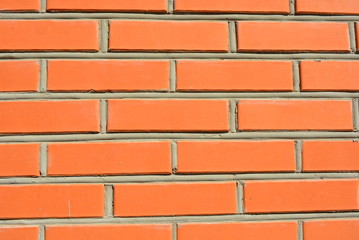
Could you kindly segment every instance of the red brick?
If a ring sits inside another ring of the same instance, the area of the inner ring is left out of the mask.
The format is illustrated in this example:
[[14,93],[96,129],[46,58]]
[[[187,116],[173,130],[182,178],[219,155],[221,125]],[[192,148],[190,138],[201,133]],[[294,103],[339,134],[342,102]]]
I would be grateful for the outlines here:
[[98,22],[90,20],[86,21],[71,20],[0,20],[0,31],[3,35],[0,39],[0,50],[3,51],[81,51],[97,51],[99,48],[99,42],[98,38],[99,34],[98,29]]
[[301,89],[305,91],[359,91],[359,83],[357,80],[359,77],[359,72],[357,71],[359,67],[359,62],[353,61],[323,61],[319,62],[315,61],[305,61],[300,63],[301,79]]
[[195,51],[200,52],[204,51],[213,52],[228,52],[228,27],[226,22],[202,22],[174,21],[112,21],[110,24],[110,40],[109,45],[111,50],[128,51]]
[[238,122],[240,130],[341,130],[348,131],[353,129],[352,116],[352,104],[350,101],[338,100],[240,100],[238,106]]
[[305,141],[303,145],[303,170],[310,172],[337,171],[359,171],[359,143],[355,142],[347,141]]
[[91,239],[102,240],[112,240],[115,238],[120,237],[121,240],[172,240],[172,229],[171,225],[165,224],[167,225],[160,224],[158,225],[87,225],[65,226],[50,226],[46,227],[46,240],[87,240]]
[[338,52],[349,52],[350,49],[348,23],[322,22],[237,22],[238,48],[239,51],[269,51],[273,52],[284,51],[319,52],[323,51]]
[[358,194],[359,180],[302,180],[300,181],[249,181],[245,182],[244,193],[244,201],[245,211],[248,213],[260,213],[283,212],[316,212],[339,211],[354,211],[359,210],[359,198]]
[[114,215],[123,217],[128,216],[154,216],[177,215],[211,215],[234,214],[236,211],[236,183],[232,182],[220,183],[180,183],[146,184],[136,184],[116,185],[114,196]]
[[324,221],[326,220],[312,221],[305,221],[303,225],[304,231],[304,239],[309,240],[316,240],[320,239],[331,240],[355,240],[359,239],[359,220],[355,219],[351,220],[350,219],[346,220],[330,220]]
[[39,133],[62,132],[99,132],[99,117],[100,111],[99,106],[99,102],[94,100],[88,100],[86,101],[28,101],[0,102],[0,133]]
[[293,91],[292,63],[288,61],[286,62],[258,61],[179,61],[177,64],[177,89],[181,91]]
[[27,218],[62,218],[85,217],[102,217],[104,209],[104,185],[4,185],[0,187],[0,205],[5,207],[0,208],[0,218],[6,219]]
[[105,60],[101,61],[65,61],[49,61],[48,68],[48,89],[51,91],[88,91],[92,90],[99,91],[128,91],[151,90],[169,90],[169,61],[109,61]]
[[264,142],[223,141],[213,141],[209,142],[195,141],[180,141],[178,144],[178,173],[194,173],[247,172],[294,172],[296,167],[293,141],[273,142]]
[[109,175],[126,174],[130,175],[137,174],[168,174],[172,172],[171,163],[171,151],[170,142],[121,142],[119,143],[105,142],[99,143],[83,143],[61,144],[52,144],[48,145],[49,157],[48,175],[74,175]]
[[167,0],[145,0],[147,1],[139,0],[90,0],[92,1],[84,0],[47,0],[47,10],[54,11],[99,11],[122,12],[167,12]]
[[287,0],[270,0],[272,1],[264,0],[175,0],[175,10],[178,12],[225,12],[234,13],[238,12],[247,13],[289,13],[289,5]]
[[0,61],[0,91],[5,92],[12,92],[29,91],[33,92],[37,91],[39,83],[40,71],[40,67],[38,61]]
[[178,229],[178,240],[219,240],[217,239],[236,240],[238,239],[243,240],[255,240],[259,239],[278,240],[297,240],[297,224],[294,222],[250,222],[248,223],[221,223],[199,224],[198,223],[192,224],[179,224]]
[[0,239],[3,240],[17,240],[15,239],[22,240],[38,240],[39,231],[38,227],[33,226],[21,227],[7,227],[3,226],[1,227],[0,228]]
[[169,132],[173,131],[178,132],[205,131],[203,132],[224,132],[228,130],[228,102],[224,100],[109,100],[108,107],[108,130],[112,132],[116,131],[125,132]]
[[0,11],[12,11],[31,12],[38,12],[40,9],[40,1],[38,0],[1,0],[0,5]]
[[296,13],[309,14],[311,13],[316,14],[345,14],[358,15],[359,13],[359,2],[356,0],[314,0],[316,1],[310,0],[297,0],[296,3]]
[[0,144],[0,176],[4,177],[8,176],[39,176],[39,166],[40,144]]

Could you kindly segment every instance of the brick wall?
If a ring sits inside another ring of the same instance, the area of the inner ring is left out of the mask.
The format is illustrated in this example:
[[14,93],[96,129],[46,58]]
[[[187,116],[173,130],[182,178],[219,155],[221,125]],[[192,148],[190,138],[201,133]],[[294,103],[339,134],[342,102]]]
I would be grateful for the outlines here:
[[359,0],[91,0],[0,0],[0,240],[7,240],[237,240],[359,240],[359,54]]

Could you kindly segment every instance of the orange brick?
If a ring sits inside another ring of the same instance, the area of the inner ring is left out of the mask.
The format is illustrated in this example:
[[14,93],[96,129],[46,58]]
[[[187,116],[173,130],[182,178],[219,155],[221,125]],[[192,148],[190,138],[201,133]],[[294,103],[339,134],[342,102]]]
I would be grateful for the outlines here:
[[99,91],[127,91],[150,90],[169,90],[169,61],[106,61],[49,61],[48,66],[48,89],[52,91],[88,91],[92,90]]
[[98,30],[98,21],[58,20],[0,20],[0,31],[3,35],[0,39],[0,50],[3,51],[82,51],[96,51],[99,49]]
[[46,227],[46,240],[87,240],[91,239],[102,240],[112,240],[115,238],[120,237],[121,240],[172,240],[172,229],[171,225],[166,224],[166,225],[161,224],[159,225],[93,225],[59,226],[50,226]]
[[237,12],[250,13],[289,13],[289,5],[287,0],[271,0],[270,2],[267,0],[175,0],[175,10],[178,12],[226,12],[233,13]]
[[108,107],[108,130],[112,132],[116,131],[125,132],[171,132],[169,131],[182,132],[200,131],[211,132],[223,132],[228,131],[228,102],[224,100],[109,100]]
[[28,101],[0,102],[0,133],[35,133],[58,132],[99,132],[99,117],[100,111],[99,106],[99,102],[94,100],[88,100],[86,101]]
[[320,22],[238,22],[237,32],[238,38],[238,51],[301,51],[318,52],[322,51],[341,52],[350,52],[348,23]]
[[110,40],[109,45],[111,50],[128,51],[193,51],[224,52],[228,52],[228,27],[226,22],[197,22],[175,21],[112,21],[110,24]]
[[294,222],[251,222],[249,223],[221,223],[199,224],[179,224],[178,229],[178,240],[189,240],[193,239],[200,240],[219,240],[217,239],[235,240],[239,239],[244,240],[264,239],[273,240],[297,240],[297,224]]
[[293,141],[273,142],[263,142],[217,141],[206,142],[198,141],[180,141],[178,144],[178,173],[199,173],[203,172],[207,173],[224,172],[294,172],[296,167]]
[[7,176],[39,176],[39,160],[40,144],[0,144],[0,176],[4,177]]
[[38,12],[40,9],[40,1],[38,0],[1,0],[0,5],[0,11],[14,11],[33,12]]
[[358,15],[359,13],[359,2],[356,0],[314,0],[316,1],[310,0],[297,0],[296,3],[296,12],[298,13],[311,14],[309,13],[320,14],[345,14]]
[[64,11],[106,11],[129,12],[167,12],[167,0],[145,0],[147,1],[139,0],[90,0],[92,1],[84,0],[47,0],[47,10]]
[[37,91],[39,83],[40,71],[40,67],[38,61],[0,61],[0,91],[5,92],[10,92],[29,91],[33,92]]
[[171,151],[170,142],[122,142],[118,143],[106,142],[101,143],[84,143],[62,144],[52,144],[48,145],[49,157],[48,175],[109,175],[126,174],[130,175],[135,174],[167,174],[172,172],[171,163]]
[[304,231],[304,239],[309,240],[316,240],[320,239],[331,240],[355,240],[359,239],[359,220],[323,220],[319,221],[305,221],[303,225]]
[[102,217],[104,209],[104,185],[4,185],[0,187],[0,205],[5,207],[0,208],[0,218],[6,219],[27,218],[62,218],[85,217]]
[[323,61],[319,62],[315,61],[305,61],[300,63],[301,79],[301,89],[305,91],[359,91],[359,83],[357,80],[359,77],[359,72],[357,71],[359,67],[359,62],[353,61]]
[[236,199],[236,183],[232,182],[222,183],[190,183],[136,184],[116,185],[114,196],[114,216],[154,216],[177,215],[211,215],[234,214],[237,208]]
[[293,91],[292,63],[288,61],[284,62],[258,61],[179,61],[177,64],[177,89],[183,91]]
[[245,182],[244,193],[244,201],[245,211],[248,213],[260,213],[283,212],[315,212],[338,211],[344,211],[359,210],[359,197],[357,193],[358,192],[359,182],[358,180],[304,180],[300,181],[249,181]]
[[0,239],[3,240],[13,240],[17,239],[26,240],[38,240],[39,231],[38,227],[6,227],[2,226],[1,228],[0,226]]
[[352,104],[350,101],[338,100],[240,100],[238,106],[238,122],[240,130],[341,130],[348,131],[353,129],[352,116]]
[[347,141],[305,141],[303,145],[303,170],[308,172],[337,171],[359,171],[359,143],[355,142]]

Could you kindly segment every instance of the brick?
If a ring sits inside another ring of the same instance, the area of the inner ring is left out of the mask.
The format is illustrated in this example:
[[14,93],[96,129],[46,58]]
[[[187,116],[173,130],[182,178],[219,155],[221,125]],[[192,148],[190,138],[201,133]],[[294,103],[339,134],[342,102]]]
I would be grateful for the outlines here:
[[315,61],[304,61],[300,63],[301,85],[301,89],[304,91],[359,91],[359,83],[357,80],[359,77],[359,73],[357,70],[359,67],[359,62],[353,61],[323,61],[319,62]]
[[353,129],[352,116],[352,104],[350,101],[340,100],[240,100],[238,106],[238,122],[240,130],[339,130],[348,131]]
[[224,100],[109,100],[108,105],[108,130],[111,132],[117,131],[122,132],[171,132],[171,131],[178,132],[204,131],[205,132],[223,132],[228,131],[228,102]]
[[246,213],[297,212],[316,212],[339,211],[354,211],[359,210],[359,198],[358,194],[359,180],[313,180],[291,181],[249,181],[245,182],[244,193],[244,203]]
[[0,39],[0,50],[3,51],[95,51],[99,50],[99,42],[98,38],[99,34],[98,29],[98,22],[90,20],[89,21],[67,20],[0,20],[0,31],[3,35]]
[[279,51],[314,52],[328,51],[333,52],[349,52],[350,49],[348,23],[322,22],[237,22],[238,50],[241,51],[267,51],[274,52]]
[[179,224],[178,229],[178,240],[189,240],[193,239],[200,240],[219,240],[217,239],[235,240],[239,239],[244,240],[265,239],[272,240],[297,240],[297,224],[294,222],[251,222],[249,223],[223,223],[197,224]]
[[289,13],[289,5],[287,0],[273,0],[269,2],[266,0],[175,0],[175,8],[176,12],[223,12],[234,13],[238,12],[243,13]]
[[110,39],[109,46],[110,50],[127,51],[190,51],[201,52],[205,51],[210,52],[228,52],[228,27],[226,22],[199,22],[177,21],[111,21],[110,26]]
[[325,239],[328,240],[355,240],[359,239],[359,220],[355,219],[351,220],[349,219],[347,220],[330,220],[324,221],[326,220],[314,221],[306,221],[303,223],[304,233],[304,239],[309,240]]
[[36,92],[38,89],[40,74],[40,67],[38,61],[0,61],[0,92],[18,92],[23,91]]
[[167,12],[167,0],[145,0],[147,1],[139,0],[120,0],[122,1],[114,0],[94,0],[90,1],[86,0],[75,0],[77,1],[69,0],[47,0],[47,10],[52,11],[99,11],[122,12]]
[[314,0],[316,1],[310,0],[297,0],[296,3],[296,13],[305,14],[311,14],[309,13],[318,14],[345,14],[358,15],[359,13],[359,2],[356,0]]
[[122,240],[172,240],[172,229],[171,225],[166,224],[154,225],[125,225],[93,225],[59,226],[50,226],[46,227],[46,240],[87,240],[91,239],[102,240],[112,240],[118,236]]
[[94,100],[85,100],[83,101],[28,101],[0,102],[0,133],[39,133],[62,132],[99,132],[99,117],[100,111],[99,106],[99,102]]
[[185,183],[141,184],[134,184],[116,185],[114,195],[114,215],[123,217],[130,216],[156,216],[179,215],[211,215],[234,214],[236,211],[236,183],[232,182],[220,183]]
[[129,91],[152,90],[169,90],[169,61],[111,61],[69,61],[63,60],[65,61],[49,61],[48,68],[48,89],[51,91],[88,91],[92,90],[99,91]]
[[286,62],[258,61],[177,61],[177,89],[181,91],[292,91],[293,89],[292,63],[288,61]]
[[39,166],[40,144],[0,144],[0,177],[21,176],[39,176]]
[[52,144],[48,145],[49,157],[48,175],[55,176],[64,175],[68,176],[85,175],[112,175],[125,174],[129,175],[138,174],[168,174],[172,172],[171,163],[171,151],[170,142],[121,142],[119,143],[105,142],[99,143],[84,143],[62,144]]
[[7,206],[0,209],[0,218],[5,219],[28,218],[62,218],[85,217],[102,217],[104,209],[104,185],[14,185],[4,185],[0,187],[0,206]]
[[7,227],[3,226],[1,227],[0,228],[0,239],[5,240],[13,240],[17,239],[26,240],[38,240],[39,231],[38,227],[26,226],[28,227]]
[[294,146],[294,141],[272,142],[263,142],[225,141],[212,141],[208,142],[196,141],[180,141],[178,144],[178,173],[198,173],[253,172],[294,172],[296,168]]
[[15,0],[17,1],[11,0],[1,0],[0,5],[0,11],[12,11],[31,12],[38,12],[40,9],[40,1],[38,0]]
[[303,170],[310,172],[337,171],[359,171],[359,143],[355,142],[347,141],[305,141],[303,144]]

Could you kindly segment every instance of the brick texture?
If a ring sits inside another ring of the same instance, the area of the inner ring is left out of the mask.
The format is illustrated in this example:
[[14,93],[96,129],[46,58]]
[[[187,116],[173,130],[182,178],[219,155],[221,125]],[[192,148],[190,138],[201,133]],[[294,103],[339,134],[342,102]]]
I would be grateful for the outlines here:
[[114,215],[123,217],[130,216],[151,216],[182,215],[215,215],[232,214],[236,212],[237,205],[236,200],[236,184],[233,182],[225,183],[182,183],[160,184],[150,184],[136,185],[132,184],[115,186],[114,203]]
[[0,0],[0,240],[264,240],[358,240],[359,201],[359,0]]

